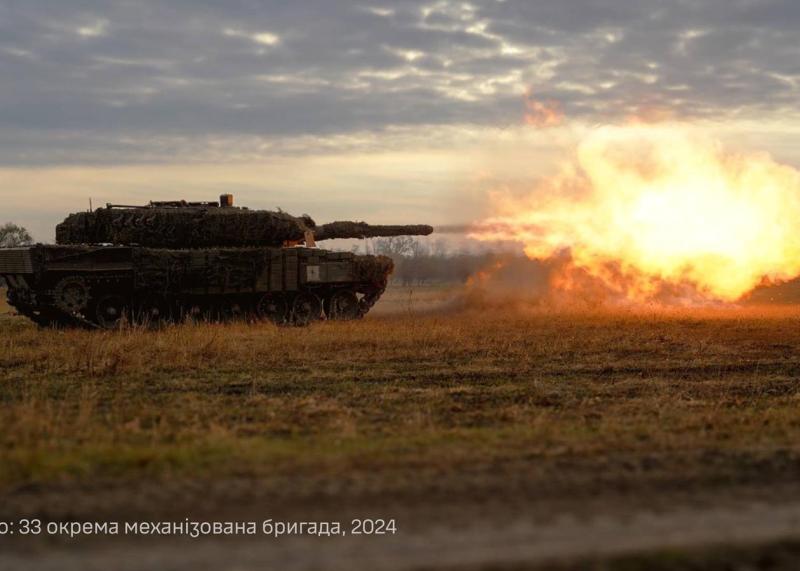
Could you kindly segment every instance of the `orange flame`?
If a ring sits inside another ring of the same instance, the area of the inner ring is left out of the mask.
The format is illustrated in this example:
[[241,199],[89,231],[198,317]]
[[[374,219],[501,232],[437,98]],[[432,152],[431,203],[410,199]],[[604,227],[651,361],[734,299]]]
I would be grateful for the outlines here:
[[675,297],[735,301],[763,282],[780,282],[800,276],[800,171],[776,162],[766,154],[741,155],[725,152],[720,143],[683,125],[664,123],[599,128],[589,133],[578,146],[574,160],[561,172],[520,198],[505,192],[492,195],[495,215],[473,228],[471,237],[487,241],[512,239],[522,243],[529,258],[546,259],[569,252],[569,261],[552,283],[562,289],[575,289],[578,276],[584,276],[626,299],[644,301],[661,298],[666,290]]

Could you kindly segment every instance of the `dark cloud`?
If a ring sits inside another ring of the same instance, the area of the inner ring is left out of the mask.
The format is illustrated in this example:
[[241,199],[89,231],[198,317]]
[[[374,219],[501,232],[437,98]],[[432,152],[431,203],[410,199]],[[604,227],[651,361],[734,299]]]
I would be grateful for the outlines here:
[[0,160],[6,164],[84,162],[135,162],[153,158],[152,145],[158,140],[165,160],[197,151],[197,142],[240,136],[266,141],[273,150],[275,139],[379,131],[392,127],[445,124],[504,125],[522,120],[522,94],[527,87],[547,99],[559,101],[568,115],[603,121],[626,115],[642,105],[665,106],[680,115],[720,116],[794,111],[800,77],[800,4],[792,0],[565,0],[535,3],[528,0],[355,2],[340,0],[315,0],[299,2],[248,0],[0,0]]

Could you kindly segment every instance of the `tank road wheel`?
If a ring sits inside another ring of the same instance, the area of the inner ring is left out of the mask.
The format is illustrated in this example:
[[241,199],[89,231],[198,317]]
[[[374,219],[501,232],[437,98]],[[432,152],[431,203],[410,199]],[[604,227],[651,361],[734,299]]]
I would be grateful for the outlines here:
[[282,324],[286,322],[289,314],[289,309],[285,297],[279,294],[269,293],[261,297],[256,306],[256,312],[259,318],[271,321],[277,324]]
[[146,326],[156,326],[170,319],[170,315],[169,304],[163,296],[154,294],[145,296],[136,302],[134,310],[134,321],[138,324]]
[[100,297],[94,305],[94,317],[97,323],[101,328],[108,329],[113,329],[120,326],[127,311],[127,302],[123,296],[116,294],[107,294]]
[[223,321],[235,321],[243,319],[248,313],[247,303],[240,299],[228,299],[223,302],[220,311],[220,316]]
[[196,303],[190,302],[192,303],[185,303],[179,306],[177,315],[180,323],[195,324],[202,322],[204,317],[204,311],[202,307]]
[[359,301],[355,293],[349,290],[341,290],[334,293],[328,301],[327,308],[328,318],[335,320],[354,320],[362,317],[361,309]]
[[322,315],[322,302],[316,295],[309,293],[299,293],[295,299],[292,306],[292,321],[294,325],[301,326],[307,325],[316,320],[320,319]]
[[70,314],[80,313],[86,310],[90,297],[90,290],[88,285],[82,277],[78,276],[68,276],[60,280],[56,285],[53,291],[53,296],[56,307],[65,313]]

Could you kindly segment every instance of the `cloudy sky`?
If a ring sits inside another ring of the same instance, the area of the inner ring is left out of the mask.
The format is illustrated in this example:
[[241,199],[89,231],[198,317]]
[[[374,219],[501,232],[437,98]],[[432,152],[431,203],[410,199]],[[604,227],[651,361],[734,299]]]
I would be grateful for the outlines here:
[[223,191],[235,192],[239,204],[309,213],[321,221],[350,217],[382,222],[405,221],[453,222],[479,214],[487,186],[546,172],[581,126],[616,123],[632,116],[677,118],[706,125],[732,146],[759,148],[799,166],[800,1],[788,0],[533,0],[351,2],[343,0],[283,1],[253,0],[0,0],[0,221],[13,220],[28,226],[39,240],[52,239],[52,225],[67,212],[85,208],[90,197],[97,203],[182,198],[213,199]]

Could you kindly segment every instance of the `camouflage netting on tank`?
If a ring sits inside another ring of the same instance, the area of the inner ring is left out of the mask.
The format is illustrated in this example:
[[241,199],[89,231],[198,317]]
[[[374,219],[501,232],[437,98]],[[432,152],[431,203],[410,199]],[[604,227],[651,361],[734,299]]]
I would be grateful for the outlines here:
[[309,217],[298,218],[282,212],[225,208],[157,208],[109,208],[88,212],[72,214],[56,227],[56,241],[60,244],[98,244],[102,243],[129,244],[160,248],[194,248],[240,246],[280,246],[286,241],[298,241],[303,239],[306,231],[315,225]]
[[430,235],[433,231],[433,227],[426,225],[371,225],[364,222],[342,221],[337,221],[316,227],[314,234],[316,240],[323,240],[341,238],[358,238],[387,237],[407,235]]
[[384,256],[362,255],[353,257],[353,265],[354,281],[371,283],[383,287],[388,283],[388,279],[394,269],[394,264],[391,258]]
[[312,259],[314,264],[320,264],[319,256],[352,260],[352,281],[384,288],[394,267],[393,260],[384,256],[340,254],[318,250],[285,248],[281,249],[259,248],[206,249],[184,250],[136,248],[133,253],[135,272],[136,289],[149,291],[153,293],[184,292],[203,293],[203,289],[228,291],[235,290],[248,291],[257,287],[273,264],[278,263],[279,289],[290,282],[293,290],[297,285],[298,265]]
[[222,288],[227,291],[239,289],[246,291],[254,288],[257,279],[264,271],[273,252],[266,249],[225,249],[179,250],[137,248],[134,252],[134,260],[136,271],[136,287],[156,293],[164,293],[174,290],[186,291],[204,287]]

